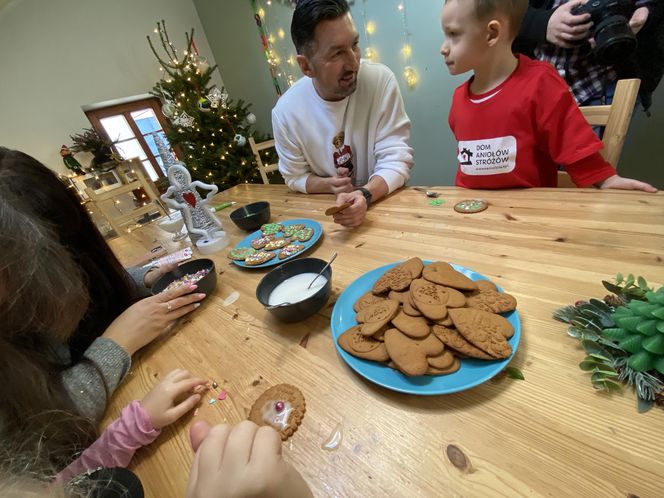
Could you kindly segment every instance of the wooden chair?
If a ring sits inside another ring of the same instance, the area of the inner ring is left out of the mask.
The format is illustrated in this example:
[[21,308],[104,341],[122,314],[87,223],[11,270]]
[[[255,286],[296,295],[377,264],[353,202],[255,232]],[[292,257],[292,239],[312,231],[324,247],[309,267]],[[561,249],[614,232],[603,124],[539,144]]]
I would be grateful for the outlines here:
[[[614,97],[611,105],[587,106],[580,106],[581,112],[591,126],[604,126],[604,131],[602,141],[604,146],[600,153],[607,161],[617,169],[618,164],[635,105],[640,85],[640,79],[626,79],[617,81]],[[568,173],[563,171],[558,171],[558,187],[575,187]]]
[[[142,165],[138,159],[132,159],[138,163],[133,169],[132,174],[138,178],[129,183],[101,193],[95,193],[94,189],[89,187],[84,190],[89,198],[108,221],[117,234],[121,234],[122,227],[141,216],[158,211],[163,215],[166,215],[166,211],[161,203],[154,187],[146,178]],[[135,208],[127,212],[120,212],[116,209],[115,204],[117,198],[123,195],[132,194],[139,189],[146,194],[145,204]]]
[[278,170],[278,163],[273,163],[265,165],[261,159],[260,152],[267,149],[275,147],[275,140],[273,139],[258,143],[258,145],[252,137],[249,137],[249,141],[251,148],[256,160],[257,166],[261,175],[264,184],[269,184],[267,173],[273,172]]

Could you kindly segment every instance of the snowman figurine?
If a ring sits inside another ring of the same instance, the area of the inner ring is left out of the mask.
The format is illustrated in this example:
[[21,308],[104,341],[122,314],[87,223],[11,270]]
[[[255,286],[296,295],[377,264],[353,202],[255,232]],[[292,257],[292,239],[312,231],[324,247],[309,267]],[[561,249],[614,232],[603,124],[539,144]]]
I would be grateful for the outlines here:
[[[202,254],[209,254],[221,250],[229,244],[229,238],[223,230],[222,225],[218,218],[212,213],[207,205],[211,199],[219,190],[216,185],[191,180],[191,175],[182,162],[177,161],[168,169],[169,189],[160,197],[166,204],[180,211],[192,241]],[[204,200],[197,191],[196,187],[208,191]]]

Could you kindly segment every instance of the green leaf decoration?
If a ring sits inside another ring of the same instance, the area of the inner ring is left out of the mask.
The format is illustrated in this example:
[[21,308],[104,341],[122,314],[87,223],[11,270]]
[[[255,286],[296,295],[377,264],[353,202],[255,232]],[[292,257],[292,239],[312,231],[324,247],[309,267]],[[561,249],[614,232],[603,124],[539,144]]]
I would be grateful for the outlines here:
[[639,287],[640,288],[646,291],[650,289],[648,288],[646,280],[641,276],[640,275],[637,279],[637,284]]
[[634,274],[629,273],[625,281],[625,287],[629,287],[633,285],[635,280]]
[[601,374],[605,377],[618,377],[619,375],[618,373],[613,370],[596,369],[595,372]]
[[603,312],[608,316],[611,312],[611,308],[603,301],[598,299],[592,298],[589,301],[590,304],[594,306],[598,309]]
[[630,357],[627,363],[629,367],[638,372],[644,372],[652,369],[654,365],[654,357],[651,353],[642,350],[635,354]]
[[579,366],[581,370],[588,372],[592,371],[599,367],[601,365],[595,360],[590,360],[586,359],[579,363]]
[[657,310],[656,310],[651,313],[652,315],[653,316],[661,320],[664,320],[664,306],[662,306]]
[[614,341],[620,341],[628,337],[631,333],[621,328],[607,328],[603,330],[602,335],[605,338]]
[[659,292],[655,293],[656,292],[648,291],[645,296],[647,300],[651,303],[658,304],[664,304],[664,294],[663,292]]
[[661,308],[661,306],[657,304],[652,304],[636,300],[634,300],[629,303],[642,303],[635,308],[636,313],[644,317],[649,318],[653,317],[652,312],[653,312]]
[[597,360],[598,360],[601,362],[608,362],[612,361],[608,357],[601,354],[594,353],[590,353],[587,358],[591,358]]
[[584,331],[576,327],[569,327],[567,331],[568,335],[574,338],[580,338]]
[[651,336],[657,333],[657,328],[658,320],[645,320],[638,324],[636,328],[638,332],[642,334],[647,336]]
[[659,373],[664,375],[664,356],[661,356],[653,362],[653,368],[659,372]]
[[656,329],[661,333],[664,334],[664,320],[662,320],[656,325]]
[[643,338],[639,333],[634,334],[619,342],[619,346],[626,351],[632,353],[638,353],[641,349],[641,345]]
[[624,280],[623,274],[619,273],[616,276],[616,282],[618,285],[622,283]]
[[627,330],[632,332],[636,332],[636,326],[641,322],[641,317],[637,316],[620,316],[622,317],[615,318],[616,324],[620,327]]
[[509,366],[504,369],[506,375],[510,378],[518,380],[525,380],[525,378],[523,374],[518,368],[510,366]]
[[605,349],[595,342],[586,340],[581,341],[582,346],[587,353],[590,354],[604,355],[607,356],[609,355]]
[[656,334],[656,335],[646,338],[642,341],[642,345],[643,349],[651,353],[658,355],[664,355],[664,335],[660,334]]
[[593,382],[594,387],[599,390],[604,390],[610,392],[617,392],[621,390],[621,384],[612,380],[608,379],[604,379],[599,381]]
[[639,413],[645,413],[650,410],[653,406],[654,404],[654,400],[648,400],[643,398],[639,396],[637,396],[637,409]]

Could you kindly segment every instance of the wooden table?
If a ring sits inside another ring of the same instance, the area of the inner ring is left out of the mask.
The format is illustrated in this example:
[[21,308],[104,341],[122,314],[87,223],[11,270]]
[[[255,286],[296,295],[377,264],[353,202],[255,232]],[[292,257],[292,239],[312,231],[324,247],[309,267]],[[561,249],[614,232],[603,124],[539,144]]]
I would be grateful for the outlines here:
[[[141,398],[167,371],[180,366],[219,383],[229,394],[228,399],[210,406],[204,399],[198,412],[169,427],[154,445],[139,451],[133,464],[150,497],[183,497],[192,456],[187,429],[197,419],[234,424],[245,419],[252,402],[270,385],[285,382],[298,386],[306,396],[307,412],[298,432],[285,445],[285,454],[298,467],[317,496],[500,496],[655,497],[664,495],[664,411],[657,409],[638,415],[632,391],[610,396],[596,392],[578,365],[585,353],[566,333],[566,326],[551,319],[553,310],[582,298],[605,295],[601,282],[620,272],[644,276],[652,284],[661,284],[664,278],[664,194],[566,189],[476,192],[440,187],[442,206],[431,206],[423,193],[406,189],[373,206],[361,228],[350,231],[334,224],[322,211],[333,203],[333,196],[295,194],[283,186],[241,185],[218,195],[215,201],[235,200],[240,204],[269,199],[273,221],[310,217],[324,226],[323,240],[306,255],[327,259],[335,250],[340,254],[333,266],[333,295],[327,307],[308,320],[293,325],[277,323],[255,298],[255,287],[267,270],[246,270],[229,263],[226,249],[214,256],[220,276],[216,292],[169,337],[144,349],[135,359],[131,374],[113,398],[106,421],[113,419],[127,402]],[[490,277],[518,299],[523,336],[512,364],[523,371],[525,382],[503,377],[454,395],[423,397],[400,394],[379,387],[354,374],[336,353],[330,336],[329,319],[336,298],[346,286],[369,269],[413,256],[455,262]],[[110,242],[115,252],[125,263],[160,242],[171,251],[179,247],[153,224]],[[458,214],[451,208],[458,200],[480,196],[490,202],[489,210],[473,215]],[[336,452],[322,451],[321,444],[339,422],[343,427],[343,443]],[[247,235],[229,221],[230,208],[218,213],[234,245]]]

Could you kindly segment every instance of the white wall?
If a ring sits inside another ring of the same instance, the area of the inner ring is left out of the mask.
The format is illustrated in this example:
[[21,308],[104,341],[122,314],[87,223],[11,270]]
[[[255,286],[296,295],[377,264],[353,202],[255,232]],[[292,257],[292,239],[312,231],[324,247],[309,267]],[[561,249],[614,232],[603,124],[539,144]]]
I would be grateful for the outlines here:
[[[35,157],[56,171],[65,171],[59,152],[61,145],[70,143],[69,136],[90,125],[80,106],[147,93],[160,77],[159,65],[149,48],[146,38],[148,34],[159,44],[158,37],[153,31],[158,20],[164,19],[172,42],[180,51],[185,47],[184,33],[195,28],[194,38],[199,51],[213,66],[214,60],[192,0],[12,0],[0,12],[0,145],[21,150]],[[221,78],[217,76],[216,83],[221,84]]]

